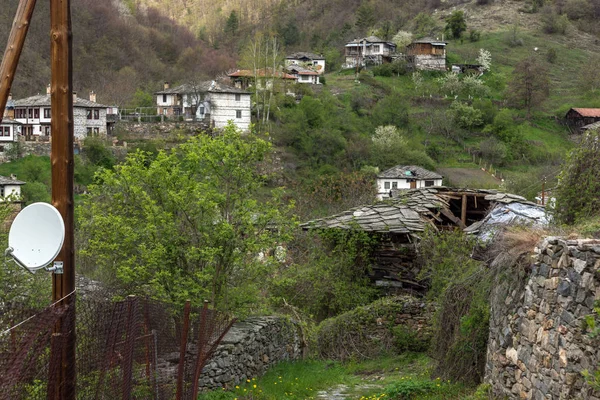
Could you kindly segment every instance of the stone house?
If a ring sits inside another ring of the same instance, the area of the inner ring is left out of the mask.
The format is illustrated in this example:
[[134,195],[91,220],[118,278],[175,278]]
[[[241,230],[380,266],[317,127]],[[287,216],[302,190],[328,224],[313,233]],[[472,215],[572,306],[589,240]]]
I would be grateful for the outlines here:
[[165,88],[161,91],[155,93],[157,102],[157,114],[169,117],[181,117],[186,120],[207,121],[215,128],[224,128],[230,120],[240,129],[248,131],[251,121],[251,94],[242,89],[217,83],[216,81],[202,81],[184,84],[171,89],[168,83],[165,83]]
[[386,62],[392,62],[392,57],[396,51],[396,45],[391,42],[383,40],[375,36],[369,36],[369,37],[353,40],[345,45],[345,67],[350,68],[358,66],[375,65],[379,65]]
[[316,71],[320,75],[325,72],[325,59],[322,55],[318,55],[313,53],[305,52],[297,52],[287,56],[285,61],[286,67],[293,66],[298,66],[303,67],[310,70]]
[[16,176],[12,175],[9,177],[0,176],[0,202],[4,202],[8,201],[13,202],[20,202],[22,198],[21,195],[21,186],[26,183],[16,179]]
[[274,71],[269,68],[265,69],[260,69],[256,71],[256,75],[253,70],[237,70],[234,72],[228,74],[232,85],[239,89],[248,89],[255,86],[255,80],[258,78],[258,82],[256,85],[259,90],[269,89],[278,83],[283,83],[284,86],[289,83],[293,83],[297,81],[297,77],[282,71]]
[[434,172],[430,171],[418,166],[396,166],[380,173],[377,177],[377,198],[380,200],[392,197],[392,190],[411,189],[435,186],[441,186],[442,182],[443,176]]
[[[50,87],[48,86],[47,91],[45,95],[37,95],[14,101],[14,106],[15,120],[21,124],[21,133],[27,141],[38,140],[49,140],[51,135],[51,102]],[[78,97],[76,93],[73,93],[74,138],[78,139],[82,139],[88,136],[107,136],[107,106],[97,103],[95,93],[91,91],[89,100]]]
[[430,38],[423,38],[410,43],[406,48],[406,55],[408,62],[418,70],[429,70],[446,71],[446,48],[447,42],[442,41]]

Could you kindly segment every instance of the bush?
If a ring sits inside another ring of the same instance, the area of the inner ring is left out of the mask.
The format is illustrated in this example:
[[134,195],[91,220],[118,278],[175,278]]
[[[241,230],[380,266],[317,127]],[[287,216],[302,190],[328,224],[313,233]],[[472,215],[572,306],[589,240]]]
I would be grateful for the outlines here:
[[449,109],[448,114],[453,120],[455,125],[461,128],[470,130],[477,127],[481,126],[483,123],[483,113],[479,110],[473,107],[458,101],[454,101]]
[[546,57],[547,61],[552,64],[554,64],[556,61],[557,57],[557,53],[555,48],[550,48],[547,52]]
[[550,34],[558,33],[561,34],[565,34],[568,24],[568,20],[566,15],[558,15],[554,9],[554,8],[548,5],[543,8],[541,14],[542,24],[544,32]]
[[469,39],[471,42],[475,42],[479,41],[481,36],[481,32],[473,29],[472,28],[469,32]]
[[559,176],[559,184],[556,189],[555,195],[556,199],[556,217],[561,222],[570,224],[597,214],[600,210],[600,182],[597,178],[600,174],[600,131],[587,133],[582,139],[580,145],[569,154]]

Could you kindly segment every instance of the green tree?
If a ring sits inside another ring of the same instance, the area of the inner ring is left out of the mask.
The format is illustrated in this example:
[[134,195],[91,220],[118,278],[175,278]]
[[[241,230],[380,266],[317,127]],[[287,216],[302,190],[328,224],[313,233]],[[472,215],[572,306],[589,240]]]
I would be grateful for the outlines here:
[[437,25],[435,20],[427,13],[421,11],[413,20],[413,32],[417,38],[427,36],[431,36],[437,29]]
[[480,110],[459,101],[454,101],[450,107],[448,111],[449,116],[458,127],[469,130],[479,127],[483,124],[483,114]]
[[224,32],[233,36],[234,35],[236,34],[239,26],[239,20],[236,12],[232,10],[225,24]]
[[541,104],[549,96],[549,76],[547,68],[538,59],[535,55],[521,60],[515,67],[512,74],[512,78],[508,84],[508,97],[512,104],[519,108],[527,109],[527,117],[530,117],[532,109]]
[[200,135],[170,151],[161,151],[153,160],[141,151],[129,155],[125,163],[117,166],[112,170],[100,170],[98,177],[99,184],[90,186],[89,193],[77,211],[81,239],[80,254],[83,268],[109,281],[124,293],[142,294],[174,303],[181,303],[189,298],[198,303],[207,298],[218,308],[242,313],[256,310],[261,304],[261,295],[266,279],[277,261],[269,252],[288,239],[286,228],[292,220],[283,216],[284,209],[277,191],[265,192],[264,177],[259,170],[272,149],[269,141],[252,135],[244,136],[230,124],[219,137]]
[[356,21],[355,24],[362,32],[365,32],[371,27],[375,24],[376,20],[375,13],[373,7],[365,3],[358,7],[355,14]]
[[456,39],[460,38],[462,34],[466,29],[467,27],[463,11],[454,11],[448,19],[445,29],[452,37]]
[[558,177],[558,185],[555,192],[556,202],[555,215],[560,222],[567,223],[574,223],[598,214],[600,210],[600,181],[598,177],[600,173],[600,131],[595,131],[584,135],[578,147],[571,151]]

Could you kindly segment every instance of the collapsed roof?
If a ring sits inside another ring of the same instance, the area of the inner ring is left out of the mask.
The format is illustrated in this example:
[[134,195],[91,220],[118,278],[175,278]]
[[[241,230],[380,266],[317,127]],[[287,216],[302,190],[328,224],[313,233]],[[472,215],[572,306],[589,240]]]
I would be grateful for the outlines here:
[[[549,222],[544,208],[517,195],[504,193],[494,190],[455,189],[444,187],[431,187],[392,192],[392,198],[375,204],[357,207],[335,215],[307,222],[300,226],[304,229],[356,229],[376,233],[394,233],[416,235],[428,225],[440,230],[460,228],[470,233],[486,232],[486,236],[490,236],[488,226],[509,223],[527,223],[545,225]],[[513,218],[505,217],[510,212]]]

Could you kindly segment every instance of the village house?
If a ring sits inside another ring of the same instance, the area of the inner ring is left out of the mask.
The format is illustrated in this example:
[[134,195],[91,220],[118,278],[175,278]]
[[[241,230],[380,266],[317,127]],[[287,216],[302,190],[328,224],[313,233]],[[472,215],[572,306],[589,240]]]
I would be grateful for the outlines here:
[[396,45],[391,42],[383,40],[375,36],[370,36],[368,37],[354,40],[345,45],[345,67],[350,68],[358,66],[375,65],[379,65],[383,63],[392,61],[392,57],[396,51]]
[[3,153],[5,150],[5,145],[17,141],[18,136],[21,132],[21,125],[18,121],[14,120],[14,101],[12,98],[12,94],[9,95],[2,120],[0,122],[0,153]]
[[423,38],[410,43],[406,48],[406,53],[407,61],[418,70],[425,70],[446,71],[446,42],[430,38]]
[[295,77],[297,83],[320,84],[320,80],[319,73],[311,69],[306,68],[299,65],[292,64],[286,67],[287,72],[291,75]]
[[277,71],[273,71],[270,69],[260,69],[255,72],[251,70],[237,70],[234,72],[228,74],[229,77],[233,86],[239,89],[247,89],[253,87],[255,84],[254,80],[258,79],[259,81],[256,86],[258,90],[264,90],[265,88],[268,90],[273,87],[273,83],[279,81],[285,86],[288,83],[293,83],[297,81],[297,77],[285,72]]
[[[14,106],[15,120],[21,124],[21,133],[27,141],[50,139],[51,133],[51,103],[50,86],[48,86],[45,95],[38,95],[14,101]],[[78,97],[76,93],[73,93],[73,98],[74,136],[78,139],[82,139],[88,136],[107,136],[107,106],[96,103],[96,94],[91,91],[89,100]]]
[[571,108],[567,113],[565,117],[568,125],[572,127],[581,129],[582,130],[594,129],[596,125],[592,126],[589,126],[600,121],[600,108]]
[[163,90],[155,93],[157,101],[157,114],[169,117],[181,117],[187,120],[206,121],[216,128],[222,128],[226,126],[228,121],[232,121],[237,128],[248,131],[251,121],[251,94],[243,89],[220,84],[215,81],[203,81],[194,83],[190,83],[171,88],[167,82]]
[[400,189],[411,189],[438,186],[442,185],[443,176],[418,166],[396,166],[384,171],[377,176],[377,195],[378,201],[392,196],[392,191]]
[[22,200],[21,191],[21,186],[26,183],[18,180],[17,180],[15,175],[12,175],[9,177],[0,176],[0,202],[4,202],[8,201],[13,202],[19,202]]
[[286,67],[295,66],[299,66],[311,70],[316,71],[320,75],[325,72],[325,59],[322,55],[318,55],[313,53],[305,52],[297,52],[292,54],[291,54],[286,57]]

